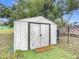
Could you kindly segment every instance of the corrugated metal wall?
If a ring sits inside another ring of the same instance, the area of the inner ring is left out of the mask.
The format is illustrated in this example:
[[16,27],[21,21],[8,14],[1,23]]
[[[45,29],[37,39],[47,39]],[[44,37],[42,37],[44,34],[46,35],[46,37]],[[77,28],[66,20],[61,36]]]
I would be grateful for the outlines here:
[[52,25],[51,23],[51,44],[56,44],[57,42],[57,26],[56,25]]
[[[14,22],[14,51],[17,50],[28,50],[28,22]],[[51,39],[51,45],[58,43],[57,42],[56,38],[57,40],[57,25],[51,24],[49,25],[51,25],[50,29],[51,35],[50,33],[51,37],[50,35]]]
[[15,22],[14,25],[14,50],[18,50],[16,49],[23,50],[27,50],[28,48],[28,23],[24,22]]
[[21,29],[20,33],[21,45],[21,50],[27,50],[28,48],[28,23],[26,22],[20,22],[21,26],[20,24],[20,31]]

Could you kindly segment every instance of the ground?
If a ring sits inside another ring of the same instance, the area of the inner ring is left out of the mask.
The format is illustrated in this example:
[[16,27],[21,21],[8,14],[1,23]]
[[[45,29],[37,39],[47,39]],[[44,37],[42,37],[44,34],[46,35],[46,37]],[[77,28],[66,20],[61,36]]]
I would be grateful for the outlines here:
[[8,33],[13,31],[13,28],[11,28],[8,26],[0,26],[0,33]]
[[58,46],[70,52],[71,52],[77,56],[79,56],[79,36],[70,36],[69,45],[68,42],[68,38],[66,34],[65,36],[61,36],[60,38],[60,42],[59,42]]
[[18,52],[14,54],[12,51],[13,51],[13,32],[12,31],[8,32],[2,31],[4,32],[0,32],[0,59],[75,59],[76,57],[76,55],[70,52],[65,49],[63,49],[65,48],[60,46],[63,46],[59,43],[53,47],[52,45],[52,48],[46,51],[39,53],[37,53],[37,52],[33,50],[34,51],[28,51],[24,52],[18,51]]
[[23,59],[25,58],[26,59],[26,58],[29,59],[75,59],[76,56],[71,54],[71,53],[68,52],[63,49],[59,48],[55,46],[56,47],[51,46],[53,47],[49,50],[41,52],[38,53],[34,51],[22,52],[23,57],[22,55]]

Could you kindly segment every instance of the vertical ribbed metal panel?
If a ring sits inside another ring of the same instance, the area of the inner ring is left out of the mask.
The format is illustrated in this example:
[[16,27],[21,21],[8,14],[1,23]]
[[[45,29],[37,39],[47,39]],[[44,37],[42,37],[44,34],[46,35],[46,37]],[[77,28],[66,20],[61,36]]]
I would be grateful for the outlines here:
[[21,24],[20,28],[21,27],[20,29],[21,33],[20,31],[20,35],[21,39],[20,37],[21,41],[21,50],[27,50],[28,48],[28,23],[26,22],[20,22]]
[[56,25],[52,25],[51,23],[51,30],[50,28],[51,32],[51,45],[54,44],[58,43],[57,42],[57,26]]
[[40,47],[40,24],[30,24],[30,47],[31,49],[35,49]]
[[49,25],[47,24],[41,24],[41,40],[40,38],[41,43],[40,41],[41,46],[39,47],[49,46]]
[[21,30],[20,32],[20,22],[15,22],[14,25],[14,50],[21,49],[20,44],[21,46],[20,42],[21,44],[21,37],[20,39],[21,35],[20,37],[21,32],[20,34]]

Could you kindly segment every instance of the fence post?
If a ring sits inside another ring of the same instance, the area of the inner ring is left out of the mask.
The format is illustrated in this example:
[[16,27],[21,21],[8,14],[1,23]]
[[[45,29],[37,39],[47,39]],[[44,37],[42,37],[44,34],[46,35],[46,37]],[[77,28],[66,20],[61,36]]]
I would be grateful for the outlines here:
[[57,41],[59,44],[59,30],[57,30]]
[[68,45],[70,42],[70,27],[68,25]]

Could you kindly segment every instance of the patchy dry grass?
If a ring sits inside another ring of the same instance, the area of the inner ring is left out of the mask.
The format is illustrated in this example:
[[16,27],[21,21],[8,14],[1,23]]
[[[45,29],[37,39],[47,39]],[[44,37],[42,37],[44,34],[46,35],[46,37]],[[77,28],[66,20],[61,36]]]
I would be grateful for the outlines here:
[[61,37],[60,38],[60,43],[56,45],[59,46],[57,47],[63,48],[68,51],[69,51],[74,54],[78,56],[79,56],[79,37],[72,37],[71,35],[70,39],[70,43],[68,45],[67,39],[68,41],[67,36],[63,36]]

